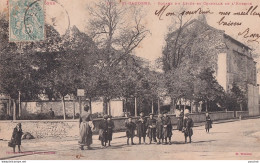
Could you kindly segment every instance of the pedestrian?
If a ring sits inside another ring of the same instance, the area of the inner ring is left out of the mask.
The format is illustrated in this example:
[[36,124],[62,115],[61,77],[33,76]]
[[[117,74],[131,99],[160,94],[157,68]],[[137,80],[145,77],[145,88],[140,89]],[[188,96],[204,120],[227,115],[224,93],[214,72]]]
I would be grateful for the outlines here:
[[80,136],[79,145],[80,143],[80,149],[83,150],[84,150],[84,146],[87,146],[87,149],[91,149],[90,146],[92,143],[92,131],[94,130],[94,126],[92,120],[92,116],[89,112],[89,106],[85,105],[87,106],[84,106],[84,110],[80,116],[79,120]]
[[108,115],[105,114],[99,124],[99,139],[101,142],[101,148],[107,147],[106,146],[106,145],[108,141],[108,123],[107,118],[108,120]]
[[140,116],[137,122],[137,135],[139,139],[139,144],[141,144],[141,138],[143,138],[143,143],[146,144],[145,140],[146,136],[146,132],[147,128],[146,123],[147,121],[144,115],[144,113],[142,110],[140,113]]
[[130,115],[128,118],[128,121],[125,122],[126,131],[127,141],[127,145],[129,145],[129,137],[131,140],[131,145],[134,145],[133,139],[135,135],[136,124],[132,121],[132,117]]
[[20,148],[21,144],[21,140],[23,132],[22,131],[22,127],[21,123],[20,124],[19,122],[13,130],[12,136],[11,140],[13,144],[13,152],[15,153],[16,144],[18,147],[18,151],[20,154],[21,150]]
[[183,130],[182,130],[184,133],[185,139],[185,143],[187,143],[187,137],[189,137],[189,143],[191,143],[191,138],[193,134],[193,129],[192,131],[193,124],[193,120],[190,118],[189,113],[185,113],[184,115]]
[[163,144],[163,123],[162,114],[159,114],[156,122],[156,135],[158,140],[159,140],[157,144],[161,144],[161,141]]
[[108,137],[107,140],[108,138],[108,146],[111,146],[110,142],[112,141],[113,130],[115,126],[114,127],[114,122],[112,120],[112,116],[108,116],[107,123],[108,121],[108,135],[107,133]]
[[178,117],[177,128],[177,130],[182,131],[183,126],[183,122],[184,114],[183,110],[181,109],[180,113]]
[[172,129],[171,119],[170,118],[167,114],[167,112],[165,112],[164,111],[162,120],[163,124],[163,139],[165,140],[164,144],[167,144],[167,139],[169,139],[169,145],[171,145]]
[[54,110],[53,112],[52,108],[50,108],[49,115],[51,119],[54,119],[55,115]]
[[206,112],[206,119],[205,126],[206,132],[210,133],[209,132],[209,129],[212,128],[212,121],[210,117],[208,112]]
[[151,113],[148,115],[150,116],[147,121],[148,132],[147,134],[149,138],[149,142],[150,140],[149,144],[151,144],[153,138],[154,143],[155,142],[157,142],[156,137],[156,119],[154,119],[154,115],[155,114]]

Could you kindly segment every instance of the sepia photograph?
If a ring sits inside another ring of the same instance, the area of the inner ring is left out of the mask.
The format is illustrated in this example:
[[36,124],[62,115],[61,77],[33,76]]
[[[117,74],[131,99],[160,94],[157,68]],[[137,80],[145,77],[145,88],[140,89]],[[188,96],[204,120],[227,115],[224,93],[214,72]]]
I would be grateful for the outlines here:
[[88,160],[172,160],[209,160],[243,160],[249,163],[257,163],[260,158],[260,93],[259,89],[260,77],[260,57],[260,1],[255,0],[93,0],[0,0],[0,163],[16,163],[7,161],[29,160],[71,161]]

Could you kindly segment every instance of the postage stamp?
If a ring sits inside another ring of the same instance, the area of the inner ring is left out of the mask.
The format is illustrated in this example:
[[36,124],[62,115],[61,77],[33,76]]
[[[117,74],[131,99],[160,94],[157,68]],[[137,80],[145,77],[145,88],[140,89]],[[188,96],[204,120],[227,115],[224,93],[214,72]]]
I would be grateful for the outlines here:
[[44,40],[45,35],[45,31],[44,27],[45,23],[44,4],[44,0],[9,0],[9,41],[13,42],[22,41],[39,41]]

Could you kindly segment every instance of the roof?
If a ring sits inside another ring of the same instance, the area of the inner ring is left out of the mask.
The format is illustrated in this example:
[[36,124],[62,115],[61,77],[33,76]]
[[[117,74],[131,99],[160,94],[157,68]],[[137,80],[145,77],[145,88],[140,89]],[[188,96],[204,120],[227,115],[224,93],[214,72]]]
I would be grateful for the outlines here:
[[[226,34],[224,30],[220,30],[215,28],[204,22],[201,22],[201,21],[197,19],[194,19],[184,25],[183,28],[184,28],[195,22],[200,23],[207,26],[208,27],[213,30],[219,31],[223,32],[224,37],[229,39],[237,44],[246,48],[249,50],[253,50],[251,48],[239,41],[233,38],[227,34]],[[176,31],[172,32],[172,34],[173,34],[179,30],[174,30]]]

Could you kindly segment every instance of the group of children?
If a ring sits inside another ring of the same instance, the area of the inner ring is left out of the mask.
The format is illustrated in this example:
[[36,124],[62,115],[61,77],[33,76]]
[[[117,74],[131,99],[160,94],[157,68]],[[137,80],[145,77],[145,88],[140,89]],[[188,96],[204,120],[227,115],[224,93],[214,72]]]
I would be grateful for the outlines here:
[[[150,145],[153,141],[157,144],[167,144],[171,145],[172,129],[173,131],[172,126],[171,119],[167,114],[167,112],[162,113],[164,114],[159,114],[157,118],[155,120],[153,112],[149,114],[149,118],[144,117],[144,112],[141,112],[139,117],[135,123],[132,118],[133,117],[128,117],[128,120],[125,121],[126,133],[127,141],[127,145],[134,145],[133,139],[135,135],[135,130],[137,130],[137,136],[139,139],[139,143],[140,145],[143,139],[143,144],[146,144],[146,135],[149,139],[149,143]],[[105,115],[103,120],[100,122],[99,127],[99,139],[101,142],[101,146],[102,148],[108,145],[109,147],[112,140],[112,136],[114,127],[114,124],[112,120],[111,121],[111,116]],[[182,120],[177,124],[182,124],[179,127],[181,126],[181,130],[184,134],[185,139],[185,143],[187,143],[187,138],[189,138],[189,143],[191,143],[191,138],[193,134],[193,120],[190,118],[189,113],[185,113],[183,117],[184,118],[179,119]]]
[[[131,141],[132,146],[134,144],[133,139],[135,135],[135,129],[137,129],[137,136],[139,139],[139,144],[141,144],[141,140],[143,137],[143,143],[146,144],[146,135],[148,136],[150,145],[152,143],[152,141],[158,144],[171,144],[172,131],[172,127],[171,120],[169,116],[168,117],[166,112],[162,113],[164,114],[159,114],[157,119],[154,118],[154,114],[149,114],[149,118],[147,120],[145,117],[143,112],[141,112],[139,117],[136,123],[133,122],[132,117],[128,117],[128,121],[125,122],[127,141],[127,145],[129,145],[129,138]],[[191,143],[191,137],[193,133],[192,129],[193,125],[193,121],[189,116],[189,114],[185,114],[185,117],[183,121],[183,128],[182,132],[184,133],[185,139],[185,144],[187,141],[187,137],[189,137]]]

